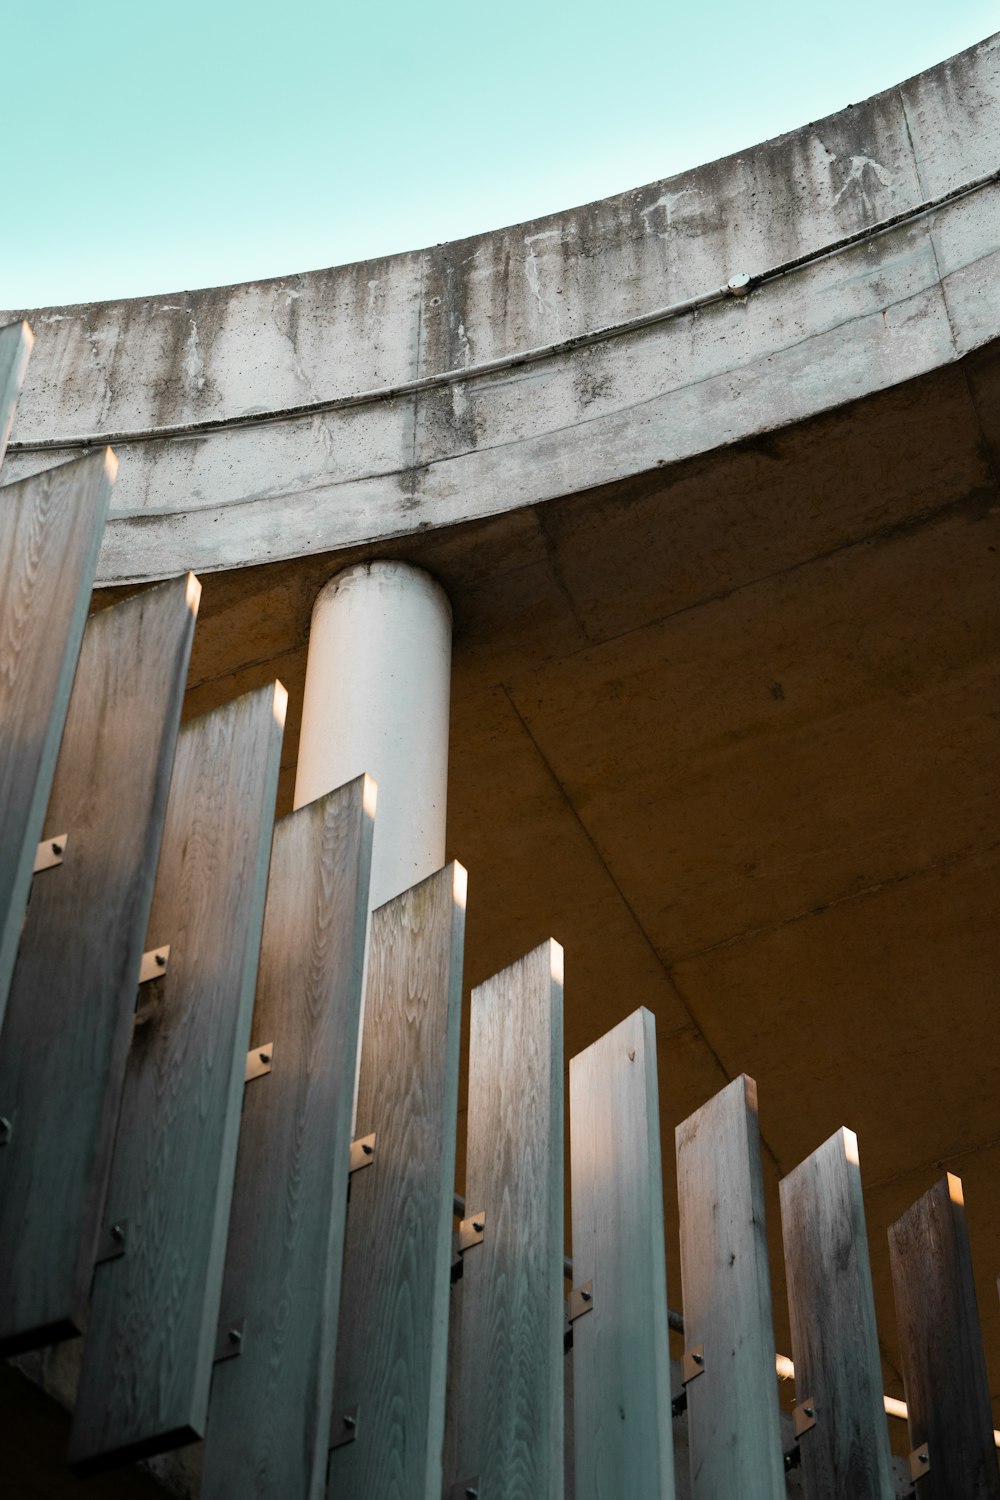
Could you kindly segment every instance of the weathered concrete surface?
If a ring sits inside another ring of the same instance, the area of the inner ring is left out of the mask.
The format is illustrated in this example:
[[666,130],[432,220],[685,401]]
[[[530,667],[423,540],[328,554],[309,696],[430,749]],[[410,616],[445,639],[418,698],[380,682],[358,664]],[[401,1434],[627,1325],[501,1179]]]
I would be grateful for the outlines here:
[[[919,218],[907,214],[1000,168],[1000,37],[995,37],[911,81],[788,136],[645,188],[507,230],[384,260],[216,290],[28,313],[37,337],[4,481],[53,462],[56,453],[16,451],[18,444],[112,433],[123,465],[100,573],[106,583],[228,568],[363,544],[500,513],[625,478],[774,429],[945,365],[1000,334],[1000,185],[995,182]],[[138,442],[126,434],[180,424],[227,421],[376,392],[591,333],[722,286],[736,272],[764,276],[794,259],[818,257],[750,294],[531,363],[272,423]],[[897,227],[827,256],[825,249],[897,215]]]

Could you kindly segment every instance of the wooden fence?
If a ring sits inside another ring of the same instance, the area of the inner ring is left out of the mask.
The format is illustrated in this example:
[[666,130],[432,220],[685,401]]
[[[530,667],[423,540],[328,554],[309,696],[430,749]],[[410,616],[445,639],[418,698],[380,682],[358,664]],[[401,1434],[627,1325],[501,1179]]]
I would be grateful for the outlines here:
[[[562,950],[550,941],[477,988],[471,996],[466,1203],[454,1200],[466,874],[453,864],[380,908],[371,919],[355,1138],[350,1139],[377,788],[365,776],[272,825],[285,699],[277,683],[178,728],[200,587],[188,576],[86,617],[115,462],[98,452],[0,489],[0,1352],[8,1355],[82,1336],[83,1351],[67,1462],[82,1475],[198,1442],[205,1500],[564,1500],[776,1500],[780,1496],[999,1500],[1000,1483],[959,1181],[945,1177],[889,1233],[912,1452],[903,1471],[890,1454],[855,1136],[842,1129],[781,1182],[781,1204],[796,1393],[793,1415],[780,1414],[754,1081],[740,1076],[676,1130],[683,1317],[667,1308],[655,1020],[640,1008],[569,1063],[572,1263],[564,1261]],[[0,329],[0,438],[5,436],[31,338],[26,329]],[[669,1328],[684,1335],[680,1362],[669,1360]]]

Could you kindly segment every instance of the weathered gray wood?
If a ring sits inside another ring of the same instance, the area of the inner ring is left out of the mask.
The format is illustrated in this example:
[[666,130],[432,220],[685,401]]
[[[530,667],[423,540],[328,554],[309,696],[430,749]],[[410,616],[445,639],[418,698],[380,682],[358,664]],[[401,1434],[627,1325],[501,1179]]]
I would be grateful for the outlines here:
[[461,866],[451,864],[372,914],[355,1136],[377,1135],[374,1164],[353,1175],[348,1213],[334,1387],[333,1439],[346,1435],[338,1414],[356,1408],[354,1438],[331,1451],[328,1495],[339,1500],[441,1500],[443,1438],[466,875]]
[[262,922],[285,705],[285,690],[277,683],[187,725],[178,743],[146,946],[171,945],[165,977],[152,981],[135,1018],[105,1213],[107,1225],[126,1223],[125,1254],[97,1265],[70,1448],[70,1463],[83,1473],[190,1441],[204,1432],[216,1339],[227,1232]]
[[445,1476],[451,1484],[476,1476],[479,1494],[492,1500],[564,1500],[563,1459],[563,953],[551,940],[475,989],[471,999],[466,1215],[485,1211],[483,1243],[468,1248],[463,1260],[461,1341],[448,1421],[455,1426],[454,1472]]
[[997,1500],[1000,1488],[989,1393],[960,1179],[948,1173],[889,1228],[889,1244],[911,1450],[926,1449],[929,1463],[915,1490],[920,1500]]
[[250,1050],[268,1050],[272,1071],[248,1086],[244,1102],[222,1298],[221,1327],[243,1325],[242,1355],[218,1364],[212,1382],[201,1500],[285,1499],[314,1500],[325,1492],[347,1185],[375,797],[375,783],[363,776],[282,820],[275,829]]
[[593,1310],[573,1321],[573,1366],[576,1500],[616,1500],[625,1495],[673,1500],[674,1480],[659,1117],[654,1016],[641,1008],[570,1062],[570,1114],[574,1284],[593,1283]]
[[0,1026],[3,1019],[39,842],[78,659],[103,526],[117,464],[108,450],[46,471],[0,490]]
[[784,1475],[775,1369],[775,1354],[755,1082],[744,1075],[738,1078],[676,1128],[683,1307],[687,1351],[703,1345],[703,1371],[687,1384],[692,1500],[777,1500],[784,1495]]
[[780,1182],[781,1208],[797,1404],[813,1411],[816,1425],[801,1433],[799,1444],[804,1492],[808,1500],[895,1500],[884,1400],[856,1136],[843,1128]]
[[10,1140],[0,1151],[0,1347],[6,1353],[78,1334],[83,1327],[133,1013],[200,589],[191,575],[169,582],[92,616],[87,626],[47,814],[47,829],[68,835],[62,864],[36,876],[0,1041],[0,1113],[14,1122]]
[[28,324],[24,321],[0,327],[0,465],[2,463],[14,418],[17,402],[34,339],[32,332]]

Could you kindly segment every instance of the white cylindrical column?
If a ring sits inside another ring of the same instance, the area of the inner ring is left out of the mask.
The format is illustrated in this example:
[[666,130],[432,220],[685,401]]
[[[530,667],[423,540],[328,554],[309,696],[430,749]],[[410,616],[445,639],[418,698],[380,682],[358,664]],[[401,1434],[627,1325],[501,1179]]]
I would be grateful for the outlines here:
[[367,771],[379,785],[371,877],[371,907],[376,907],[443,866],[445,854],[451,648],[451,608],[443,589],[424,571],[403,562],[377,561],[350,567],[330,580],[317,597],[312,617],[295,793],[296,808]]

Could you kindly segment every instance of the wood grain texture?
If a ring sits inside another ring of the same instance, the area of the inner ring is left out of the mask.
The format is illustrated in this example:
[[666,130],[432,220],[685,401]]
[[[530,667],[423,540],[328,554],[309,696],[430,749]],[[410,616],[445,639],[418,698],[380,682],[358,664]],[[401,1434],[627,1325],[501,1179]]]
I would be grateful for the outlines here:
[[186,725],[178,743],[146,946],[172,945],[165,977],[151,982],[137,1012],[123,1093],[105,1214],[106,1223],[128,1223],[125,1254],[97,1266],[70,1448],[70,1463],[82,1473],[163,1450],[203,1435],[216,1340],[229,1213],[261,932],[285,702],[284,691],[277,683]]
[[375,798],[374,782],[363,776],[283,819],[275,829],[250,1050],[270,1044],[272,1072],[248,1085],[244,1102],[222,1298],[222,1326],[243,1323],[242,1355],[218,1364],[213,1376],[201,1500],[245,1500],[245,1496],[318,1500],[325,1488],[362,980]]
[[13,1137],[0,1153],[0,1347],[4,1352],[38,1346],[81,1332],[89,1295],[94,1254],[135,1005],[137,978],[145,937],[200,589],[196,579],[179,578],[93,615],[88,622],[47,815],[48,830],[69,833],[63,864],[36,876],[0,1041],[0,1114],[14,1118]]
[[32,332],[28,324],[24,321],[0,327],[0,465],[2,463],[14,418],[17,402],[34,339]]
[[461,866],[452,864],[383,906],[372,917],[355,1136],[377,1135],[375,1163],[353,1177],[348,1213],[334,1387],[334,1412],[358,1406],[357,1437],[330,1452],[329,1500],[441,1500],[443,1440],[466,874]]
[[982,1344],[961,1181],[948,1173],[890,1227],[888,1235],[911,1450],[927,1444],[930,1471],[916,1483],[918,1500],[996,1500],[1000,1493],[989,1389]]
[[842,1128],[779,1184],[797,1402],[812,1404],[817,1425],[801,1435],[799,1444],[804,1492],[808,1500],[895,1500],[884,1398],[856,1137]]
[[686,1348],[704,1345],[704,1372],[687,1385],[692,1500],[779,1500],[785,1489],[775,1366],[775,1355],[755,1082],[743,1074],[676,1128],[682,1286]]
[[484,1241],[465,1252],[461,1285],[462,1314],[458,1369],[450,1383],[453,1401],[447,1420],[454,1426],[452,1483],[476,1474],[480,1500],[563,1500],[563,1324],[563,953],[551,940],[473,990],[471,1003],[466,1213],[486,1211]]
[[570,1062],[570,1114],[574,1284],[593,1282],[593,1311],[573,1322],[573,1366],[576,1500],[618,1500],[623,1494],[673,1500],[674,1478],[659,1115],[654,1016],[641,1008]]
[[116,464],[109,450],[48,470],[0,490],[0,1022],[2,1026],[31,881],[35,850],[40,840],[87,615],[87,610]]

